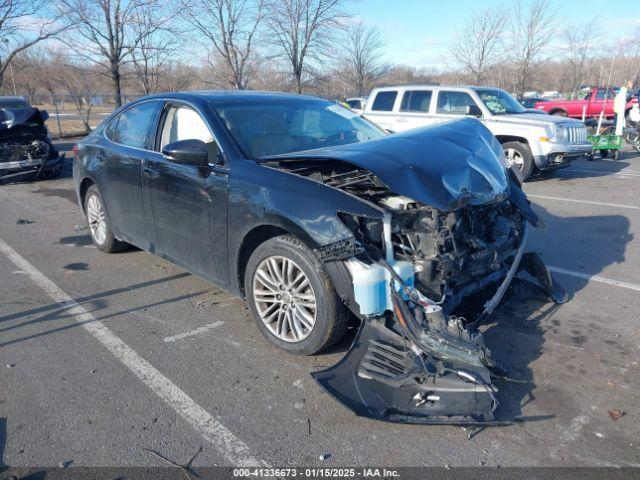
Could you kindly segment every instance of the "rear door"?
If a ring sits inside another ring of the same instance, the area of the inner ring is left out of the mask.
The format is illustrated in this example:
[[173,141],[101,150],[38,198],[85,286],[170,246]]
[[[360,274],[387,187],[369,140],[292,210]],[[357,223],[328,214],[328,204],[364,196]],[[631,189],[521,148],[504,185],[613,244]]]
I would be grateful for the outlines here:
[[395,121],[397,125],[396,130],[398,131],[410,129],[428,125],[436,121],[430,113],[433,95],[432,89],[412,89],[403,91],[399,109],[399,114]]
[[[143,168],[143,187],[145,202],[154,217],[151,242],[153,251],[196,274],[222,285],[228,285],[227,238],[227,210],[229,165],[225,163],[212,131],[203,116],[194,106],[181,102],[168,102],[163,109],[156,137],[155,151],[146,156]],[[204,170],[200,167],[175,163],[164,157],[161,152],[164,146],[176,140],[198,139],[206,143],[209,150],[209,168]]]
[[105,174],[98,184],[113,229],[121,238],[143,249],[148,249],[149,243],[146,212],[144,207],[142,189],[142,164],[145,157],[150,151],[153,143],[149,136],[155,125],[162,101],[151,100],[135,104],[122,112],[111,120],[105,130],[106,143],[98,148],[95,159],[102,164],[100,170]]

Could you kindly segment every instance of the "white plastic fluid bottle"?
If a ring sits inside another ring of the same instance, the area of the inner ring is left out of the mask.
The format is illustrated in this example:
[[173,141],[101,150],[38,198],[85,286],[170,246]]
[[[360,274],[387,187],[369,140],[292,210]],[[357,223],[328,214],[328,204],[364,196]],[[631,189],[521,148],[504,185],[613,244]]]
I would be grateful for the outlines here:
[[345,262],[352,277],[353,283],[354,297],[356,302],[362,315],[380,315],[387,309],[388,301],[388,278],[386,269],[379,264],[374,264],[370,265],[356,259],[350,259]]

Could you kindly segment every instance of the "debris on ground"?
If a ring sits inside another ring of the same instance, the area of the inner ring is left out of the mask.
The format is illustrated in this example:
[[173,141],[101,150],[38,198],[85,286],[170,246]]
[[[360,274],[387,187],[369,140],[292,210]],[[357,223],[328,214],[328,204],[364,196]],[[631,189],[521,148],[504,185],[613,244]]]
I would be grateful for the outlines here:
[[445,464],[444,467],[446,470],[451,470],[451,466],[449,464]]
[[36,223],[34,221],[27,219],[23,219],[21,218],[16,221],[17,226],[18,225],[23,225]]
[[308,435],[311,435],[311,423],[309,418],[307,418],[308,430]]
[[60,468],[66,468],[70,466],[73,462],[73,460],[65,460],[60,462],[59,465]]
[[617,409],[613,409],[608,411],[609,416],[615,421],[616,421],[626,414],[625,413]]
[[612,382],[613,381],[608,381],[607,384],[608,387],[613,388],[617,386],[616,383]]
[[187,478],[191,478],[191,474],[196,475],[192,470],[192,465],[195,460],[198,456],[203,450],[202,444],[196,452],[184,466],[173,461],[156,451],[151,449],[143,448],[142,450],[150,453],[171,465],[180,469],[184,472]]
[[331,454],[321,454],[319,457],[319,459],[324,461],[325,460],[329,459],[331,456]]
[[7,364],[6,366],[7,368],[11,368],[15,367],[15,364]]
[[75,225],[74,227],[74,231],[78,232],[79,231],[85,230],[89,227],[86,225]]

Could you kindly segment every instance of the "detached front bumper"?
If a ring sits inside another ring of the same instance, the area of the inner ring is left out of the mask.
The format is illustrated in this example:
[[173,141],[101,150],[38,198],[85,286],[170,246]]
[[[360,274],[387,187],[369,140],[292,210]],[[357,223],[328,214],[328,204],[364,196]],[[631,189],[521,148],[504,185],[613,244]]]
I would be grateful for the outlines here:
[[575,159],[592,153],[592,146],[589,142],[577,144],[559,144],[551,143],[544,153],[535,156],[535,162],[537,167],[541,170],[553,170],[567,166]]

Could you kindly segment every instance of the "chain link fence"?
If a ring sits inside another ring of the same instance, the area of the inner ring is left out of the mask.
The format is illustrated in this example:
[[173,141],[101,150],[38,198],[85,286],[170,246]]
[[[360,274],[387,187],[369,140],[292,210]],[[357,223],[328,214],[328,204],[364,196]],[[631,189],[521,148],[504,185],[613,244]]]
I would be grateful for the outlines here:
[[[41,110],[46,110],[49,114],[49,118],[46,123],[52,138],[61,138],[85,135],[98,126],[116,107],[115,96],[111,94],[88,93],[88,94],[61,95],[55,94],[43,94],[23,95],[33,106]],[[140,97],[140,95],[122,95],[122,103],[124,104]]]

